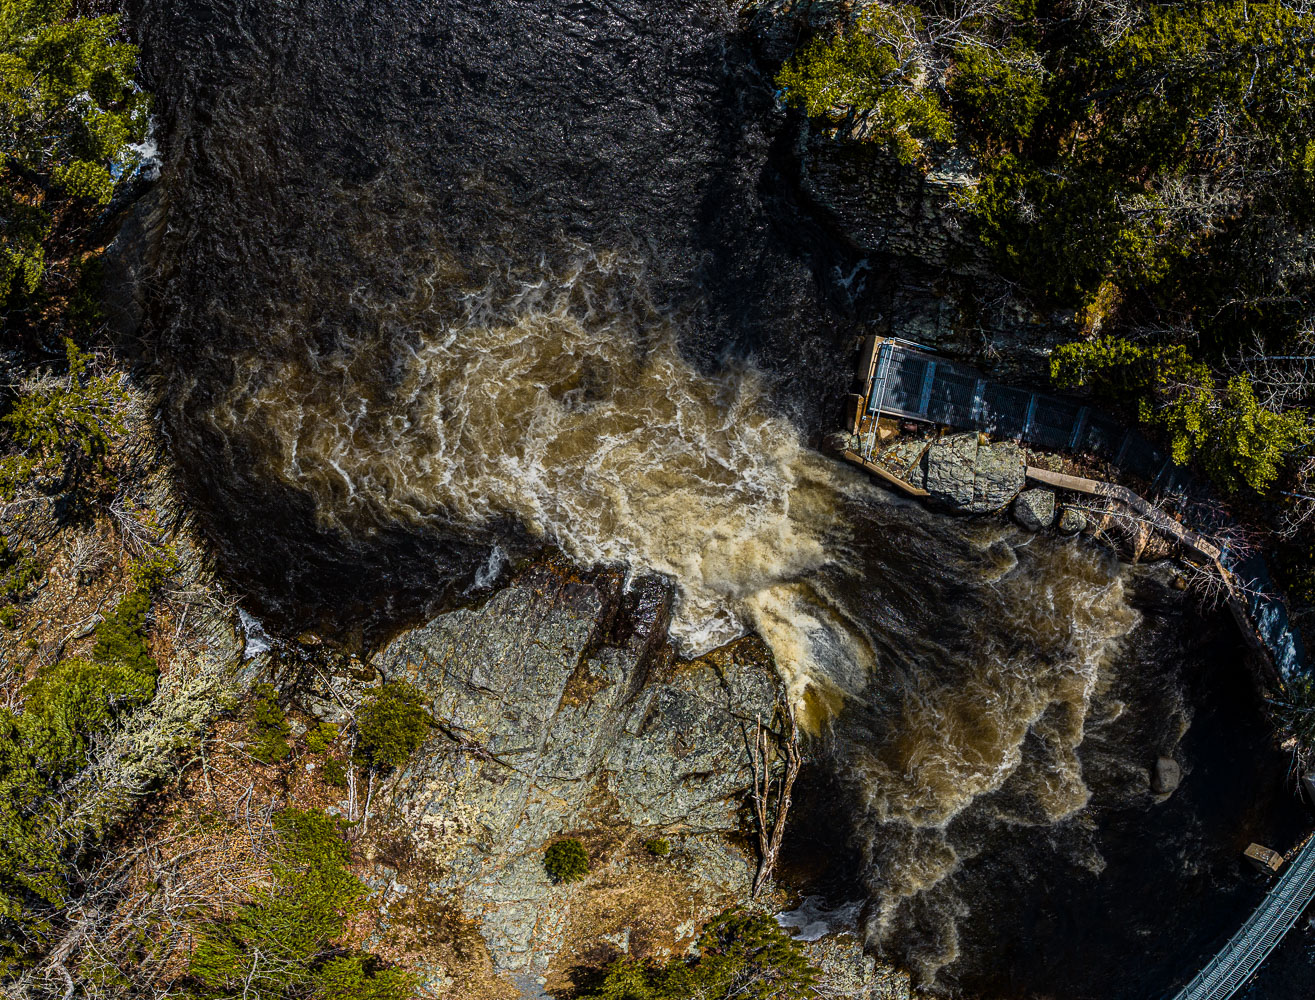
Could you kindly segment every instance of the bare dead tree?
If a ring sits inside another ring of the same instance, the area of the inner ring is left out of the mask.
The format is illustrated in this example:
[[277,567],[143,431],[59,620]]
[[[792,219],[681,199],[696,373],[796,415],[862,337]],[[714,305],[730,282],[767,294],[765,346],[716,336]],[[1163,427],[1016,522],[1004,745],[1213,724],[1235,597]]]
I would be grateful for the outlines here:
[[1120,195],[1116,197],[1116,204],[1129,220],[1143,219],[1157,223],[1146,230],[1153,238],[1181,240],[1214,233],[1241,209],[1247,196],[1238,183],[1230,183],[1229,179],[1206,175],[1159,178],[1152,182],[1151,190],[1131,196]]
[[1315,329],[1308,332],[1303,328],[1298,333],[1295,347],[1290,354],[1273,354],[1258,337],[1252,344],[1226,359],[1225,370],[1231,375],[1245,376],[1250,381],[1258,403],[1264,408],[1279,412],[1298,406],[1308,405],[1315,397],[1315,343],[1302,342],[1309,336],[1315,336]]
[[76,881],[85,888],[75,903],[57,914],[61,932],[38,962],[6,987],[5,996],[20,1000],[45,1000],[52,996],[50,982],[62,984],[64,998],[70,986],[87,1000],[115,1000],[127,996],[169,996],[165,983],[183,966],[200,917],[220,913],[249,897],[250,890],[265,879],[269,835],[259,830],[244,853],[227,851],[190,826],[163,835],[154,827],[142,831],[136,839],[102,854],[85,868],[75,861]]
[[98,532],[92,529],[75,532],[65,548],[68,560],[68,577],[79,587],[93,581],[109,563],[109,558],[104,541]]
[[757,721],[751,758],[754,776],[753,799],[759,846],[759,864],[753,881],[752,896],[756,898],[771,878],[778,860],[791,801],[792,790],[801,765],[798,728],[792,711],[790,717],[790,736],[781,745],[785,766],[784,775],[774,776],[772,745],[774,741],[770,730],[763,726],[760,716]]
[[1101,43],[1106,46],[1112,46],[1125,35],[1139,26],[1145,19],[1145,12],[1139,5],[1127,0],[1079,0],[1074,6],[1079,17],[1089,18]]
[[162,540],[162,533],[159,526],[152,517],[150,506],[145,507],[125,492],[120,492],[113,498],[108,509],[118,534],[121,546],[132,555],[141,555],[159,545]]
[[1278,534],[1285,539],[1291,539],[1308,527],[1315,525],[1315,455],[1306,454],[1298,465],[1294,479],[1294,490],[1279,490],[1282,499],[1279,515],[1276,522]]

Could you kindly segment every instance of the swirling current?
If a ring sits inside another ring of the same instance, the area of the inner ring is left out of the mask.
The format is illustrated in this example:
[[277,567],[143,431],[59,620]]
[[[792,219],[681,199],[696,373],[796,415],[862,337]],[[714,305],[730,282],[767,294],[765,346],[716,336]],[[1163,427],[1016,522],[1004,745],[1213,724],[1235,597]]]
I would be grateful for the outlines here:
[[[1297,821],[1230,623],[1195,611],[1155,570],[1130,568],[1086,544],[1026,536],[995,522],[955,522],[893,499],[812,449],[847,382],[862,281],[839,283],[838,273],[892,281],[898,262],[870,262],[867,272],[800,194],[795,153],[800,127],[780,110],[740,14],[717,3],[470,0],[138,0],[132,21],[157,107],[163,174],[146,201],[144,350],[164,389],[163,425],[225,569],[276,628],[380,629],[495,581],[504,564],[542,545],[554,545],[581,565],[612,564],[669,575],[678,590],[672,638],[691,655],[753,628],[767,640],[825,759],[810,780],[835,792],[814,814],[841,830],[827,878],[836,898],[860,897],[868,946],[909,967],[930,990],[988,997],[1144,997],[1167,987],[1233,928],[1261,891],[1235,863],[1247,840],[1291,837]],[[1184,787],[1165,802],[1149,794],[1147,767],[1166,754],[1184,764]]]

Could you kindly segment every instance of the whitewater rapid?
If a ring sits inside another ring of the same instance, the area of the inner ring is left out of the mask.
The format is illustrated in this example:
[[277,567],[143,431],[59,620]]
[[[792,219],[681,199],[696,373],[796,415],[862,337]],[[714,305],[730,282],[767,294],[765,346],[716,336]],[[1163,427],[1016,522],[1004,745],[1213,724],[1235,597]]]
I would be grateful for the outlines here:
[[254,352],[239,361],[240,375],[210,416],[214,429],[227,440],[257,429],[263,473],[312,496],[319,521],[363,537],[374,527],[403,520],[422,527],[487,527],[509,519],[585,566],[610,565],[667,575],[677,587],[671,635],[684,656],[698,656],[754,628],[770,643],[794,705],[814,728],[847,690],[861,689],[874,663],[869,645],[815,581],[819,569],[842,567],[846,533],[836,502],[870,491],[862,479],[806,447],[792,423],[773,413],[762,379],[748,366],[730,366],[715,378],[697,372],[679,354],[676,324],[653,304],[640,262],[615,254],[586,254],[569,271],[501,282],[514,293],[461,292],[454,318],[437,273],[422,276],[405,299],[372,302],[366,289],[357,293],[360,305],[381,317],[383,337],[340,342],[332,352],[274,360]]

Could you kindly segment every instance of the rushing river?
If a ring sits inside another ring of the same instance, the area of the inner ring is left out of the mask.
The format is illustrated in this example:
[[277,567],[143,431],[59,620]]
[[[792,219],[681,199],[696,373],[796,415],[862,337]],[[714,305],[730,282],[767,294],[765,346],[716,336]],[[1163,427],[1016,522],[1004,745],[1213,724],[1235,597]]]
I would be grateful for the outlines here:
[[[952,521],[897,502],[807,447],[833,421],[856,328],[842,310],[856,263],[797,198],[790,129],[732,14],[720,5],[473,0],[140,0],[135,21],[159,107],[164,161],[145,334],[166,389],[165,427],[227,571],[279,627],[376,631],[492,579],[509,560],[547,542],[584,564],[607,562],[670,575],[679,590],[672,638],[691,655],[754,628],[770,642],[796,702],[828,746],[851,861],[835,891],[863,893],[867,941],[939,989],[995,996],[1145,997],[1188,969],[1254,902],[1259,890],[1235,862],[1249,838],[1286,843],[1298,823],[1228,623],[1195,615],[1153,574],[1126,569],[1086,545],[1026,537],[996,523]],[[1147,769],[1160,754],[1178,757],[1188,774],[1181,791],[1159,804],[1147,792]]]

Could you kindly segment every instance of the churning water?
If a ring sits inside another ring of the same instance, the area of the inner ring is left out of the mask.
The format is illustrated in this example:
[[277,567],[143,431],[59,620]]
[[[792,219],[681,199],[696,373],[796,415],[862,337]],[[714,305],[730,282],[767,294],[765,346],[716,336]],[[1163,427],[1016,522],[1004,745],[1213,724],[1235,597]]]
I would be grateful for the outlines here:
[[[679,590],[673,638],[694,653],[753,627],[771,643],[794,698],[814,725],[841,708],[825,742],[857,866],[843,877],[864,895],[867,940],[941,988],[1027,996],[1084,982],[1071,996],[1141,996],[1183,971],[1255,895],[1233,862],[1238,840],[1262,835],[1279,783],[1251,701],[1214,717],[1194,676],[1244,677],[1236,644],[1194,645],[1195,618],[1092,548],[1023,537],[998,525],[949,521],[893,501],[805,445],[833,421],[832,404],[847,381],[852,334],[830,306],[862,291],[850,253],[829,238],[795,188],[794,131],[774,109],[770,73],[759,72],[734,15],[720,5],[473,0],[140,0],[135,22],[160,110],[163,159],[145,333],[166,390],[165,427],[227,569],[280,628],[385,624],[434,605],[546,541],[584,564],[607,562],[670,575]],[[1181,756],[1193,773],[1168,804],[1150,801],[1145,770],[1161,752]],[[1250,746],[1236,775],[1190,741],[1201,731]],[[1150,941],[1146,968],[1111,971],[1126,942],[1124,927]],[[1172,910],[1187,927],[1166,934],[1161,899],[1177,896],[1200,911]],[[1157,887],[1151,895],[1122,892],[1130,872]]]

